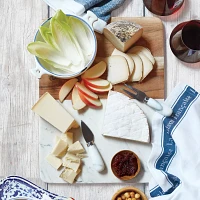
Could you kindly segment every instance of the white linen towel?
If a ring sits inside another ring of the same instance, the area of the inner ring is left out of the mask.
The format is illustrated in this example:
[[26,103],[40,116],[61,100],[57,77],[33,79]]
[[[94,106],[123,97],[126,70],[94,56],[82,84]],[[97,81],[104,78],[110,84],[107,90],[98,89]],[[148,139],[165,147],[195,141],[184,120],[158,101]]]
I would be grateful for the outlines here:
[[152,128],[152,151],[148,162],[148,166],[153,178],[149,185],[151,200],[178,200],[189,199],[200,200],[200,98],[199,93],[189,86],[182,84],[178,84],[168,98],[165,102],[173,108],[173,115],[170,117],[164,117],[157,113],[154,116]]

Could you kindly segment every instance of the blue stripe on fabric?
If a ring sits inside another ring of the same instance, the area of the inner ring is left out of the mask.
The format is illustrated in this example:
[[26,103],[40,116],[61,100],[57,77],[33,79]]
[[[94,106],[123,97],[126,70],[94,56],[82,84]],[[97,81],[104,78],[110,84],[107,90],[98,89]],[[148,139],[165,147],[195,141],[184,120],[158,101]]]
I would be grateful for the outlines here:
[[181,182],[179,178],[167,172],[168,169],[177,151],[176,149],[176,145],[172,137],[172,134],[183,119],[188,111],[190,107],[193,103],[199,96],[199,95],[195,90],[188,86],[187,86],[182,93],[182,95],[177,98],[176,103],[173,107],[173,114],[171,117],[163,118],[163,122],[162,141],[162,150],[161,154],[156,161],[154,165],[156,169],[160,170],[166,177],[168,181],[172,186],[168,191],[164,192],[161,187],[158,186],[157,188],[151,190],[150,193],[151,197],[152,197],[169,194],[175,190],[180,184]]

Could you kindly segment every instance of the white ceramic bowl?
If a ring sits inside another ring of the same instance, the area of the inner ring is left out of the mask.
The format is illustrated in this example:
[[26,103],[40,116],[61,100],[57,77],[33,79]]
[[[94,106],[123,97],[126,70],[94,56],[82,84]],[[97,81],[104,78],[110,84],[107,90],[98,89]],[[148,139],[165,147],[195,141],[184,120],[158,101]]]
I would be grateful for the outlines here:
[[[92,27],[83,19],[77,16],[73,15],[66,14],[67,16],[71,16],[78,19],[79,20],[83,23],[86,29],[89,39],[91,42],[93,50],[93,52],[90,60],[81,71],[74,73],[66,73],[63,71],[56,70],[54,67],[53,73],[51,70],[52,66],[44,61],[42,59],[35,56],[36,66],[36,68],[31,69],[31,73],[38,78],[41,78],[43,74],[46,74],[51,75],[58,78],[68,79],[79,76],[80,75],[86,71],[92,64],[96,56],[97,48],[97,41],[96,36],[94,32]],[[44,41],[39,31],[40,30],[38,30],[35,36],[34,41]],[[50,21],[51,18],[50,18],[44,22],[41,26],[44,26],[49,27]]]

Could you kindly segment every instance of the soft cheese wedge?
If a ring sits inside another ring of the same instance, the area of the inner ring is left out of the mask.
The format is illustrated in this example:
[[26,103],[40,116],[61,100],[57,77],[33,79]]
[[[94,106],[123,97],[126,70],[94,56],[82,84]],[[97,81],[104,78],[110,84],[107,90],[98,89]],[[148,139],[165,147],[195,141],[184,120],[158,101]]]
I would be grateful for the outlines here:
[[70,80],[65,83],[61,88],[59,92],[59,99],[62,103],[65,98],[70,92],[73,88],[76,82],[78,82],[78,79],[74,78]]
[[106,136],[115,137],[125,139],[134,140],[136,141],[149,143],[150,141],[149,128],[146,116],[143,112],[132,99],[130,99],[126,96],[120,93],[112,91],[110,91],[108,96],[106,108],[104,118],[103,129],[102,133]]
[[116,21],[118,22],[113,22],[109,24],[105,27],[103,32],[105,36],[115,47],[116,48],[123,52],[127,51],[142,35],[143,31],[143,28],[139,25],[135,23],[127,21]]
[[65,132],[72,128],[78,128],[79,126],[73,117],[69,114],[65,108],[60,105],[47,91],[45,94],[41,96],[37,103],[32,107],[32,110],[37,114],[55,127],[62,132]]
[[122,56],[118,55],[115,55],[108,57],[107,60],[108,71],[107,80],[113,85],[123,82],[126,82],[128,80],[129,76],[129,68],[126,59]]
[[131,53],[138,54],[140,52],[141,52],[150,60],[153,65],[155,64],[155,60],[152,54],[151,55],[151,51],[147,48],[142,46],[134,46],[131,50],[130,49]]
[[123,56],[126,60],[128,64],[129,72],[129,76],[131,76],[133,74],[135,65],[134,64],[133,60],[129,55],[122,52],[117,49],[113,49],[115,50],[112,52],[112,55],[116,55]]
[[130,75],[129,80],[131,82],[140,81],[142,79],[143,71],[143,66],[141,58],[137,55],[135,54],[126,54],[129,55],[133,60],[135,65],[135,69],[133,74]]

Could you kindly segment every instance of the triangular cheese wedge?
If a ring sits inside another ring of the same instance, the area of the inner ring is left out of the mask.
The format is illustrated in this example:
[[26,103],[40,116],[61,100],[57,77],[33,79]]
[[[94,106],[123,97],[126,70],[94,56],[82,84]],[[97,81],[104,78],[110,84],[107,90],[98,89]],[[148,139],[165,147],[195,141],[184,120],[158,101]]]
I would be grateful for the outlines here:
[[149,143],[150,139],[149,128],[146,116],[143,112],[133,100],[122,94],[114,91],[110,91],[108,96],[106,108],[104,118],[103,131],[103,135],[113,137],[132,140]]

